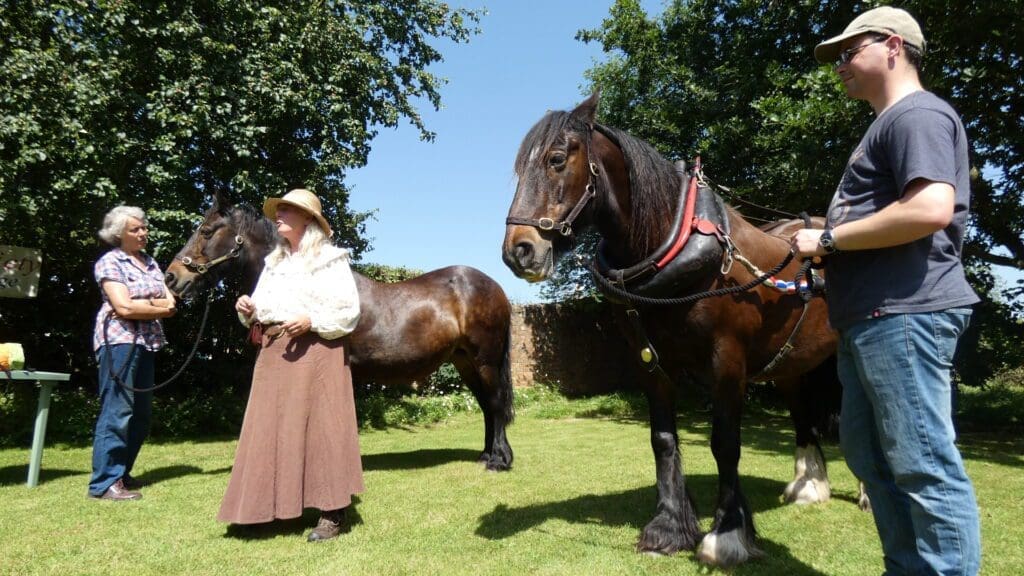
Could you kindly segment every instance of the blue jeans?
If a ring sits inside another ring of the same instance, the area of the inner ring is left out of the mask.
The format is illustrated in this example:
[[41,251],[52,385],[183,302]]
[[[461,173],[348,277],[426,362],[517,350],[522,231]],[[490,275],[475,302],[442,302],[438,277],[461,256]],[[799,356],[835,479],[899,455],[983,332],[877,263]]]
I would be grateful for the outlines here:
[[[133,392],[117,384],[110,374],[111,363],[123,383],[134,388],[151,388],[154,384],[154,366],[155,352],[147,350],[142,345],[117,344],[102,347],[96,352],[99,365],[99,393],[101,405],[95,429],[92,464],[92,475],[89,485],[89,495],[100,497],[111,485],[131,471],[144,440],[149,433],[152,411],[152,392]],[[106,352],[108,346],[110,350],[109,361]]]
[[883,550],[886,575],[911,574],[974,575],[979,571],[981,551],[979,516],[974,492],[956,445],[951,409],[950,369],[957,341],[970,320],[970,309],[952,309],[939,312],[891,315],[865,320],[839,332],[838,369],[843,388],[840,442],[849,468],[865,483]]

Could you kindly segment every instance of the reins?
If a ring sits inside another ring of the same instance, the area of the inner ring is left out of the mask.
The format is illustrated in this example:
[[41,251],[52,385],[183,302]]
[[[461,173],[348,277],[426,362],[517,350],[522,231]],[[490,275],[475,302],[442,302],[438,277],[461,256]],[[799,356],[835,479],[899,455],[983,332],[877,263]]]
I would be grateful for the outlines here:
[[[131,352],[120,369],[114,370],[110,349],[108,334],[109,325],[114,316],[113,309],[108,313],[103,322],[103,340],[109,375],[118,385],[127,390],[134,392],[151,392],[167,386],[179,377],[195,356],[205,328],[213,295],[212,290],[206,301],[204,311],[199,330],[191,350],[184,362],[174,374],[165,381],[148,388],[138,388],[130,386],[123,381],[118,374],[129,366],[135,355],[139,335],[138,320],[134,321],[135,328]],[[211,268],[224,262],[238,257],[244,245],[244,238],[240,235],[236,235],[234,239],[235,245],[228,253],[204,263],[197,263],[190,257],[176,257],[188,269],[199,275],[206,274]]]
[[784,259],[775,267],[761,276],[743,285],[710,290],[676,298],[663,298],[647,297],[635,294],[617,286],[611,281],[604,277],[597,269],[593,260],[589,263],[588,268],[595,280],[602,289],[631,303],[645,305],[679,305],[693,303],[706,298],[745,292],[757,286],[778,273],[788,265],[794,257],[794,252],[790,251]]
[[195,356],[204,331],[213,297],[213,290],[206,300],[203,316],[198,333],[194,344],[187,358],[177,371],[165,381],[148,388],[139,388],[133,387],[124,382],[118,375],[130,365],[135,355],[139,335],[138,320],[134,321],[135,327],[131,351],[119,370],[114,370],[108,335],[109,325],[114,316],[113,309],[109,312],[104,320],[103,329],[103,337],[106,359],[110,376],[120,387],[133,392],[151,392],[167,386],[179,377]]

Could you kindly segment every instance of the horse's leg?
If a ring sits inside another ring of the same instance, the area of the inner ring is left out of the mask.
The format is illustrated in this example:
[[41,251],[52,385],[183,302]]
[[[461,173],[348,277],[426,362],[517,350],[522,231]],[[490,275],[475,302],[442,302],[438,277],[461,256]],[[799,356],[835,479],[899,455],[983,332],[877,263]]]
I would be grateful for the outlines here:
[[674,393],[672,383],[660,374],[652,374],[646,393],[649,406],[651,429],[651,443],[656,464],[657,507],[655,517],[645,526],[636,545],[638,551],[666,554],[672,554],[682,549],[693,550],[702,535],[699,525],[693,499],[686,486],[682,469],[675,418]]
[[815,383],[812,372],[802,376],[798,379],[776,380],[776,387],[785,395],[796,434],[796,448],[794,460],[794,479],[788,483],[783,493],[783,498],[786,503],[808,504],[828,502],[830,495],[830,486],[823,452],[820,445],[816,426],[827,417],[826,407],[815,394]]
[[724,567],[734,566],[762,554],[755,546],[755,532],[751,510],[740,488],[738,476],[738,464],[740,456],[740,420],[745,389],[744,378],[728,378],[723,380],[720,376],[713,393],[712,452],[715,458],[719,475],[719,487],[718,502],[711,531],[704,537],[697,555],[698,560],[707,564]]
[[[510,469],[513,461],[513,452],[507,440],[506,429],[511,420],[511,382],[508,367],[494,363],[480,364],[483,360],[479,357],[471,360],[468,355],[458,351],[453,357],[452,361],[463,380],[472,392],[480,407],[484,416],[485,432],[484,447],[477,460],[485,465],[486,469],[494,471],[505,471]],[[504,378],[509,378],[506,384]]]

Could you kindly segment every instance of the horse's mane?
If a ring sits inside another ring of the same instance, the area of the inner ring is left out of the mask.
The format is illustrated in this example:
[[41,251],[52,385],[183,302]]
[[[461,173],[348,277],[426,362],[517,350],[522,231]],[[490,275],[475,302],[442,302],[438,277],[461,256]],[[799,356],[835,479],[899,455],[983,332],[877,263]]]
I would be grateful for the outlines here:
[[633,226],[631,231],[630,244],[635,254],[646,255],[656,249],[661,239],[657,237],[664,227],[655,223],[669,224],[673,218],[676,200],[680,195],[681,180],[672,162],[663,157],[653,146],[619,129],[603,126],[603,130],[611,133],[615,138],[622,151],[628,168]]
[[[611,133],[625,156],[630,186],[633,224],[629,240],[631,251],[637,254],[646,254],[657,248],[659,232],[664,228],[658,222],[667,223],[673,218],[674,200],[679,194],[680,179],[673,165],[649,144],[618,129],[602,126],[602,130]],[[517,175],[529,174],[528,165],[533,158],[534,150],[543,150],[562,140],[569,131],[584,134],[589,147],[591,128],[586,122],[566,111],[551,111],[532,127],[522,142],[517,155],[514,167]]]
[[224,212],[226,216],[234,214],[240,216],[237,221],[238,225],[237,230],[239,234],[246,234],[255,229],[268,239],[273,239],[276,234],[276,229],[272,222],[267,218],[265,218],[262,211],[245,202],[241,202],[233,205]]

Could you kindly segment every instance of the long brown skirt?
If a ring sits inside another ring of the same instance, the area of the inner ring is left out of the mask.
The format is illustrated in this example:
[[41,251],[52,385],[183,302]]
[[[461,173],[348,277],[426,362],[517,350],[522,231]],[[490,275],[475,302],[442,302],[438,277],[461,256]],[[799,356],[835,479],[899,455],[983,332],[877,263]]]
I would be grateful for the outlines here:
[[349,506],[352,496],[364,490],[350,368],[341,340],[325,340],[311,332],[293,339],[285,336],[275,339],[265,336],[255,365],[252,385],[229,483],[217,519],[236,524],[251,524],[300,517],[304,508],[332,510]]

